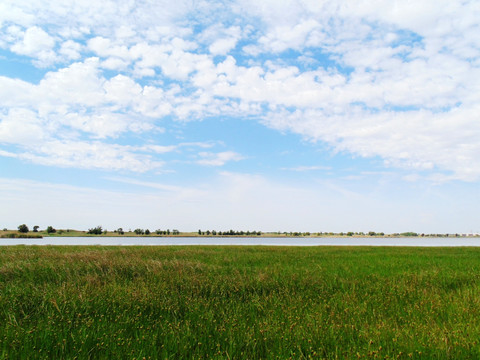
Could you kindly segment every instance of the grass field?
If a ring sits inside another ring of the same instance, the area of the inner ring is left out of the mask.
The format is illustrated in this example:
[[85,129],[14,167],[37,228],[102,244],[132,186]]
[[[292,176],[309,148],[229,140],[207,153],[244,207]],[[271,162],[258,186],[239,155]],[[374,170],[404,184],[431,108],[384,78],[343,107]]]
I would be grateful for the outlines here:
[[480,359],[480,249],[466,248],[278,247],[0,247],[0,358],[24,359],[97,358],[114,359],[179,359],[224,358],[228,359],[293,358],[355,359],[359,358]]

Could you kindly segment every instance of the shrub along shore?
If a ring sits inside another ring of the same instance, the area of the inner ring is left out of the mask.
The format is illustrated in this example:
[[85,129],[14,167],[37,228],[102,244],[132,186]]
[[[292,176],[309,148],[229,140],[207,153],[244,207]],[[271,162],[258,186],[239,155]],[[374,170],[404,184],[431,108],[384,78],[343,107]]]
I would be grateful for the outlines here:
[[480,358],[480,248],[307,247],[173,247],[7,246],[0,250],[0,358],[32,359],[73,358],[165,359],[236,358],[260,359],[311,358],[341,359],[374,358],[453,358]]

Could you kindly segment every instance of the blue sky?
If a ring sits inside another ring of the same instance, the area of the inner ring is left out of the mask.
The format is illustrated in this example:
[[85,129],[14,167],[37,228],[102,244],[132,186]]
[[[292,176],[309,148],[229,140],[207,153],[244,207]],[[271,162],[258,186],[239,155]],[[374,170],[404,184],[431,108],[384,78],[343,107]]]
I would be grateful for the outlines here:
[[479,232],[480,168],[480,4],[476,1],[421,1],[417,2],[367,1],[170,1],[3,1],[0,9],[0,227],[15,228],[20,224],[85,229],[101,224],[105,228],[176,228],[187,231],[201,229],[283,231],[362,231],[448,233]]

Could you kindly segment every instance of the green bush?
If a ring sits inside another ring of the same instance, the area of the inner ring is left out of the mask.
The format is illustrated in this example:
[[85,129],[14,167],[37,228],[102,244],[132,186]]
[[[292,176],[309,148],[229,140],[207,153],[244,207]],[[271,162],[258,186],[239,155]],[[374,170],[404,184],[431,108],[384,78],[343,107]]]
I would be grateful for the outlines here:
[[20,225],[18,227],[18,231],[22,233],[28,233],[29,231],[29,229],[27,225],[25,224]]
[[103,232],[102,226],[97,226],[97,227],[89,229],[87,233],[88,234],[101,235]]

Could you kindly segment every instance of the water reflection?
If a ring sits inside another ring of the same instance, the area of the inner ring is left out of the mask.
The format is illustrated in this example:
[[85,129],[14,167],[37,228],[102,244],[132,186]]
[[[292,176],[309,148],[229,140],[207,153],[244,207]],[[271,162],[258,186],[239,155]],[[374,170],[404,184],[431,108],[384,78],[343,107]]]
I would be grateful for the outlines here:
[[356,238],[337,238],[333,237],[311,238],[280,237],[282,238],[268,237],[251,238],[245,237],[170,237],[46,237],[42,239],[0,239],[0,245],[4,246],[9,245],[91,245],[114,246],[156,246],[179,245],[253,245],[276,246],[409,246],[432,247],[458,247],[463,246],[476,247],[480,247],[480,238],[476,237],[442,238],[374,238],[370,237]]

